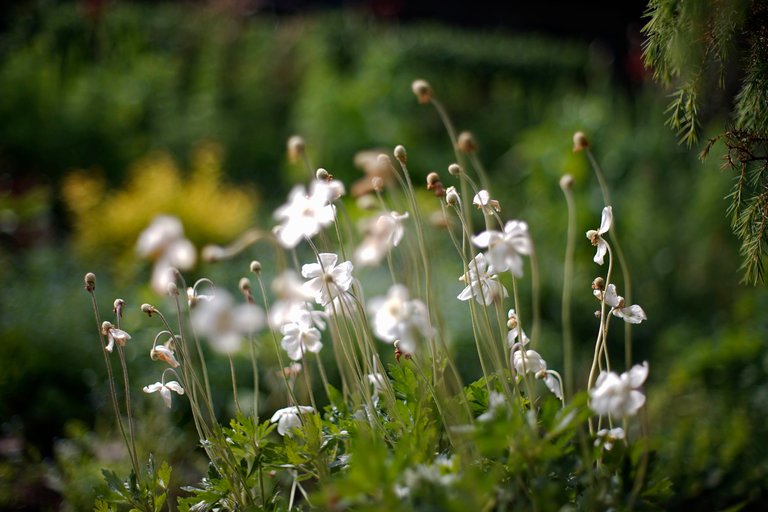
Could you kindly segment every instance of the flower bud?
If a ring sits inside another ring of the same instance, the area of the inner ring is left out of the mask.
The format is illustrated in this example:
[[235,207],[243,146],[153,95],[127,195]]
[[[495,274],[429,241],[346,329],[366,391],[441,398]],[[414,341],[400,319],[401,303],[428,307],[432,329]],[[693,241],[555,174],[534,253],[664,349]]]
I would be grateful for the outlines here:
[[429,83],[422,79],[416,79],[412,84],[412,92],[416,95],[417,99],[420,104],[425,104],[429,102],[431,98],[432,94],[432,89]]
[[384,179],[379,176],[374,176],[371,180],[372,188],[373,186],[374,191],[379,192],[383,191],[384,185]]
[[382,153],[377,156],[377,164],[382,167],[387,169],[391,167],[392,167],[392,162],[389,156],[383,153]]
[[328,171],[323,168],[318,168],[316,172],[316,179],[320,181],[330,181],[334,178],[333,177]]
[[590,144],[584,132],[579,131],[573,134],[573,152],[578,152],[583,150],[590,146]]
[[295,135],[289,138],[287,142],[287,149],[289,160],[293,163],[297,163],[301,158],[304,152],[305,148],[305,141],[301,136]]
[[88,292],[92,292],[95,290],[96,282],[96,277],[94,273],[90,272],[85,274],[84,278],[85,288]]
[[262,267],[261,263],[257,260],[253,260],[250,264],[250,271],[255,274],[259,274],[261,272],[262,268]]
[[242,277],[239,282],[238,286],[241,292],[245,293],[250,291],[251,289],[251,284],[248,278],[246,277]]
[[113,306],[113,312],[117,314],[119,316],[117,317],[122,317],[122,311],[126,304],[124,300],[120,298],[119,298],[114,301]]
[[104,321],[101,327],[101,331],[103,335],[107,335],[110,330],[114,327],[112,323],[108,321]]
[[461,151],[465,153],[471,153],[477,151],[477,146],[472,133],[468,131],[464,131],[459,134],[457,142],[457,148]]
[[560,188],[564,191],[570,190],[573,188],[574,180],[573,176],[569,174],[564,174],[561,178],[559,182]]
[[426,178],[428,189],[432,189],[429,187],[433,186],[439,182],[440,182],[440,178],[438,174],[435,172],[430,172],[427,176]]
[[399,145],[395,147],[394,152],[394,156],[402,163],[406,163],[407,161],[407,154],[405,149],[403,145]]
[[147,303],[145,303],[141,305],[141,311],[146,314],[150,317],[155,313],[157,312],[157,309],[153,306]]
[[459,204],[460,200],[459,195],[454,186],[450,186],[445,192],[446,204],[453,206]]
[[177,296],[179,295],[179,291],[177,285],[173,282],[169,282],[167,286],[167,292],[169,296],[174,297],[172,296]]
[[201,256],[204,261],[210,263],[217,262],[224,258],[225,254],[225,250],[221,246],[215,245],[208,245],[203,247]]
[[462,171],[461,167],[458,164],[454,163],[450,165],[449,164],[448,171],[449,173],[454,176],[459,176]]
[[605,285],[605,283],[604,278],[600,277],[596,277],[593,281],[591,285],[592,289],[595,290],[603,290]]

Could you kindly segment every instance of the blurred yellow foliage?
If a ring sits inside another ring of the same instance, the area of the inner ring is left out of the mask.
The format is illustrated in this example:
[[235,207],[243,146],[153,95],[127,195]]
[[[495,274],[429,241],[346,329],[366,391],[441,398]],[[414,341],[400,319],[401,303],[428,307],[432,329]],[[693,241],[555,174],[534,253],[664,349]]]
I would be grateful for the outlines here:
[[138,236],[159,213],[177,216],[183,223],[186,235],[198,248],[208,243],[230,242],[253,224],[256,205],[253,194],[243,188],[222,184],[221,149],[214,143],[205,143],[198,146],[193,154],[191,171],[187,174],[180,171],[171,156],[163,152],[155,152],[140,160],[130,169],[125,186],[118,190],[109,190],[102,175],[91,171],[79,170],[67,175],[63,184],[63,197],[73,217],[76,246],[80,253],[89,257],[116,257],[125,262],[134,256],[134,248]]

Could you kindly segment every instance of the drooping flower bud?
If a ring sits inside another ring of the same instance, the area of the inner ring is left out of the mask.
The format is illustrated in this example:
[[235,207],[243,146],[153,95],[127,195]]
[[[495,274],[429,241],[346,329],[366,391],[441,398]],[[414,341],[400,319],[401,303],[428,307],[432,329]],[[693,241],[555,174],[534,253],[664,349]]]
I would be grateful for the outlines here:
[[412,84],[412,92],[416,95],[417,99],[420,104],[425,104],[429,102],[431,98],[433,92],[431,87],[429,83],[422,79],[416,79]]
[[603,290],[605,285],[605,283],[604,278],[600,277],[596,277],[593,281],[591,285],[592,289],[595,290]]
[[141,307],[141,311],[146,314],[150,317],[155,313],[157,313],[157,309],[153,306],[147,303],[143,303]]
[[403,145],[399,145],[395,147],[394,152],[394,156],[402,163],[406,163],[407,161],[407,154],[405,149]]
[[587,138],[584,132],[579,131],[573,134],[573,152],[578,152],[583,150],[590,146],[589,140]]
[[559,182],[560,188],[564,191],[570,190],[573,188],[574,180],[573,176],[569,174],[564,174],[561,178]]
[[452,176],[459,176],[462,171],[461,167],[458,164],[454,163],[450,165],[449,164],[448,171]]
[[96,285],[96,277],[94,273],[89,272],[85,274],[84,279],[85,289],[89,292],[94,292]]
[[460,198],[458,193],[455,188],[456,187],[450,186],[445,192],[446,204],[453,206],[459,204]]
[[289,138],[287,142],[287,149],[289,160],[293,163],[297,163],[301,158],[304,153],[305,147],[305,141],[301,136],[295,135]]
[[253,260],[250,264],[250,271],[253,273],[258,274],[262,271],[262,267],[261,263],[257,260]]
[[326,169],[322,168],[318,168],[316,172],[316,179],[320,181],[330,181],[334,178],[333,177]]
[[468,131],[464,131],[459,134],[457,141],[457,148],[461,151],[465,153],[471,153],[477,151],[477,145],[475,141],[472,133]]

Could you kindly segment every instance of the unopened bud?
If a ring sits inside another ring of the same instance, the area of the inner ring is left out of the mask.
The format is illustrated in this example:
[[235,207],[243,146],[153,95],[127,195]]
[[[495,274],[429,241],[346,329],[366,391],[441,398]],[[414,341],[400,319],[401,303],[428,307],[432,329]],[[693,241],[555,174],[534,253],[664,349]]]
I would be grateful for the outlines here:
[[141,305],[141,311],[146,314],[150,317],[155,313],[157,313],[157,309],[153,306],[147,303],[145,303]]
[[208,245],[203,247],[201,256],[204,261],[210,263],[217,262],[224,258],[225,252],[224,248],[216,245]]
[[380,192],[383,190],[384,186],[384,181],[382,177],[378,176],[374,176],[371,180],[372,188],[373,186],[374,191]]
[[251,290],[251,284],[248,278],[244,277],[242,277],[239,282],[239,288],[241,292],[247,292]]
[[250,264],[250,271],[255,274],[259,274],[261,272],[262,268],[262,267],[261,263],[257,260],[253,260]]
[[115,312],[118,316],[122,316],[122,311],[126,304],[124,300],[120,298],[119,298],[114,301],[113,306],[113,312]]
[[569,174],[564,174],[561,178],[559,182],[560,188],[564,191],[570,190],[573,188],[574,180],[573,176]]
[[422,104],[426,104],[430,101],[432,94],[432,89],[429,83],[422,79],[416,79],[412,84],[412,91],[417,97],[418,102]]
[[448,205],[454,206],[460,203],[460,198],[458,193],[455,188],[456,187],[450,186],[445,192],[445,198]]
[[450,165],[449,164],[448,171],[449,173],[454,176],[459,176],[462,171],[461,167],[458,164],[454,163]]
[[380,166],[388,169],[388,168],[392,167],[392,162],[389,156],[383,153],[380,153],[377,157],[377,164]]
[[295,135],[289,138],[287,142],[287,149],[289,160],[293,163],[298,162],[301,158],[304,152],[305,148],[305,141],[301,136]]
[[604,288],[605,282],[603,278],[601,277],[596,277],[593,281],[591,285],[592,289],[595,290],[603,290]]
[[579,131],[573,134],[573,151],[578,152],[583,150],[590,146],[590,144],[584,132]]
[[405,163],[407,162],[407,154],[405,149],[403,145],[399,145],[395,147],[394,151],[394,155],[400,162]]
[[103,335],[107,335],[109,331],[113,328],[113,324],[112,323],[108,321],[104,321],[101,327],[101,331]]
[[459,150],[465,153],[471,153],[477,151],[477,146],[472,133],[468,131],[464,131],[459,134],[457,142],[457,146]]
[[330,181],[334,178],[333,177],[328,171],[323,168],[318,168],[316,172],[316,179],[320,181]]
[[433,186],[440,181],[440,178],[437,172],[430,172],[427,176],[426,180],[427,182],[428,187]]
[[95,290],[96,284],[96,277],[94,273],[89,272],[85,274],[84,280],[85,288],[88,292],[92,292]]
[[173,282],[169,282],[167,286],[167,292],[169,296],[174,297],[172,296],[177,296],[179,295],[179,291],[177,285]]

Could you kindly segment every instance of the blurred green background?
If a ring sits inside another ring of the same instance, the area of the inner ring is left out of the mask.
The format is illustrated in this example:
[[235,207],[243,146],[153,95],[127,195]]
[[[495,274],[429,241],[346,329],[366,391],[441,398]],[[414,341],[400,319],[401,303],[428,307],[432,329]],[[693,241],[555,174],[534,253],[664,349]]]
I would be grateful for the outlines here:
[[[156,379],[157,370],[145,362],[154,328],[137,311],[142,302],[162,302],[148,287],[149,267],[134,256],[135,238],[157,212],[180,215],[194,244],[229,242],[249,226],[272,228],[271,211],[305,174],[284,156],[287,137],[303,134],[311,161],[349,184],[363,176],[352,160],[360,150],[375,149],[389,153],[396,144],[405,144],[417,183],[432,169],[444,174],[454,155],[437,113],[417,103],[409,87],[414,78],[427,78],[459,128],[473,131],[504,217],[526,219],[536,244],[543,281],[541,350],[552,367],[561,367],[560,300],[567,214],[558,181],[566,171],[575,177],[580,232],[597,226],[603,199],[584,155],[571,152],[571,135],[579,129],[587,133],[612,189],[616,226],[633,272],[633,299],[644,307],[650,320],[634,330],[635,362],[650,361],[648,413],[656,464],[668,474],[675,492],[668,509],[718,510],[741,505],[757,511],[768,488],[768,362],[765,288],[740,286],[738,247],[727,226],[724,201],[733,177],[719,170],[716,154],[701,163],[664,125],[665,95],[637,69],[639,13],[622,52],[578,36],[536,35],[529,32],[463,28],[422,21],[400,23],[358,8],[279,14],[246,12],[229,3],[38,2],[4,9],[0,46],[0,510],[89,510],[100,485],[100,467],[128,467],[113,427],[96,327],[81,280],[86,271],[97,272],[102,313],[118,295],[135,308],[124,321],[137,342],[127,349],[135,389]],[[168,413],[138,399],[141,443],[175,465],[176,485],[193,483],[205,468],[180,408]],[[589,284],[597,274],[589,244],[578,236],[574,309],[581,367],[588,365],[596,326]],[[440,262],[447,307],[458,313],[449,324],[466,381],[478,377],[468,316],[457,300],[459,264]],[[232,290],[252,258],[270,258],[255,251],[224,265],[199,264],[186,278],[209,276]],[[213,366],[213,378],[225,404],[227,369]],[[713,116],[705,134],[720,132],[726,120]],[[612,349],[621,361],[622,343],[617,328]]]

